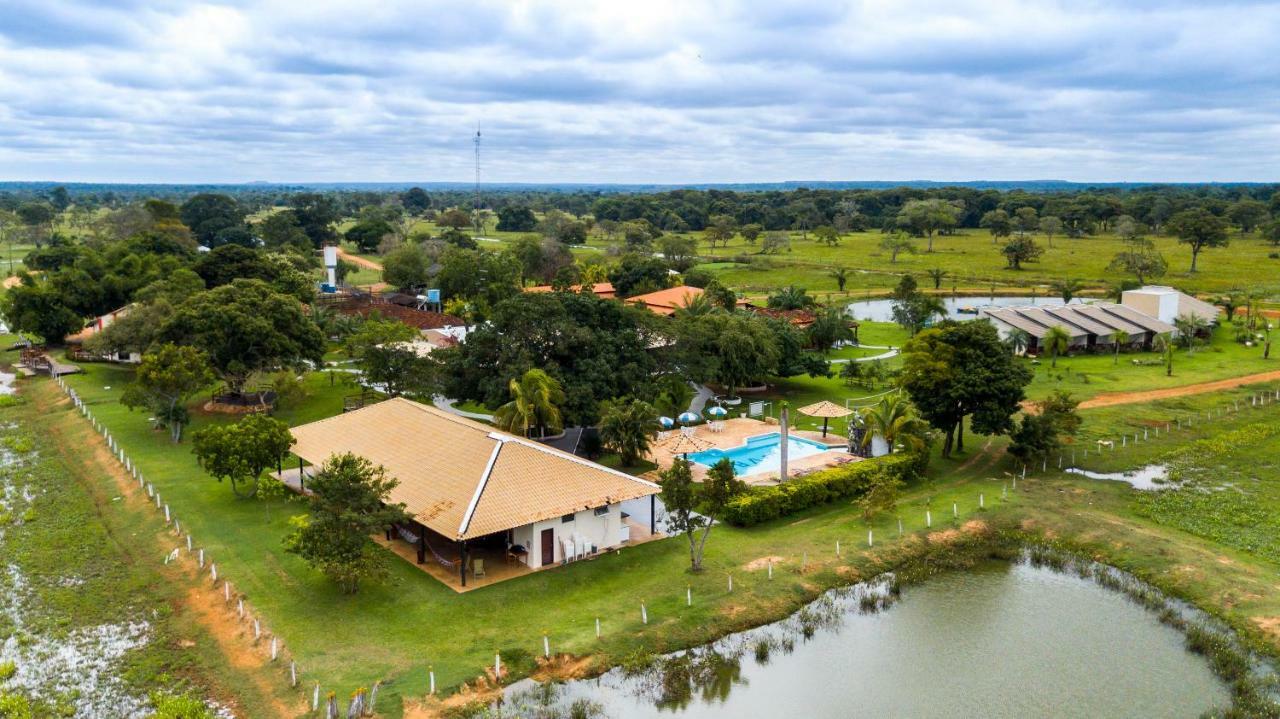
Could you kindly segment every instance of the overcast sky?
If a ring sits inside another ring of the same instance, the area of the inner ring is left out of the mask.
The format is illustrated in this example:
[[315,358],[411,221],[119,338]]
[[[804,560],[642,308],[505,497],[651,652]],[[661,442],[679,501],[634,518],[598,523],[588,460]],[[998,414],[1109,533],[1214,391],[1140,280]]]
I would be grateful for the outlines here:
[[834,2],[647,0],[484,2],[290,0],[199,4],[153,0],[0,0],[0,179],[80,181],[471,181],[476,124],[483,132],[482,179],[494,182],[737,182],[786,180],[1059,179],[1086,181],[1280,180],[1280,2],[909,0]]

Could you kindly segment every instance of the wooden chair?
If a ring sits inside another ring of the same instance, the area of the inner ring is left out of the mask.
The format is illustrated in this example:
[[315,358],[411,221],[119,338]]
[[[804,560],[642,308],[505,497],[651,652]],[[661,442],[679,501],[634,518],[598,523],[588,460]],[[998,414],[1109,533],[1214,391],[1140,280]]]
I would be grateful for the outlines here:
[[472,560],[472,568],[473,576],[477,578],[486,576],[483,559],[476,558]]

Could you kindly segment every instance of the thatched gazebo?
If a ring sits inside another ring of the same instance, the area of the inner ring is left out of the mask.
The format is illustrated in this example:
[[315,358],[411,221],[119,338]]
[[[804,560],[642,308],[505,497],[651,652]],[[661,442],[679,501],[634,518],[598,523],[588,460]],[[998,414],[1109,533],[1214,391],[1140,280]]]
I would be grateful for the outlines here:
[[837,418],[849,416],[854,413],[854,411],[828,401],[824,400],[801,408],[800,407],[797,411],[805,415],[813,417],[819,417],[823,419],[823,427],[822,434],[825,439],[828,431],[828,423],[831,418]]

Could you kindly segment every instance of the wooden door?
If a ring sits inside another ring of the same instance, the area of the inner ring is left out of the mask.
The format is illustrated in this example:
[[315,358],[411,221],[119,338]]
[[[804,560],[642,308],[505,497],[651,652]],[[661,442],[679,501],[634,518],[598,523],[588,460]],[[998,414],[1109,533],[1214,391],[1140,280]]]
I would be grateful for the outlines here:
[[548,528],[541,531],[541,565],[549,565],[554,564],[554,528]]

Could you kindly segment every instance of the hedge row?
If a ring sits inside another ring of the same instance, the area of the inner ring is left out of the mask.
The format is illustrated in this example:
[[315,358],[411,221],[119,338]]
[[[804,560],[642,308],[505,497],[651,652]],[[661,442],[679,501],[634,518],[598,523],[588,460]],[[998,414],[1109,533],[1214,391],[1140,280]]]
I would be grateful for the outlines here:
[[793,479],[779,485],[751,487],[731,501],[725,509],[723,519],[731,525],[746,527],[789,515],[804,509],[843,499],[854,499],[863,495],[883,477],[895,477],[904,482],[909,482],[921,474],[927,461],[927,453],[902,453],[835,466]]

